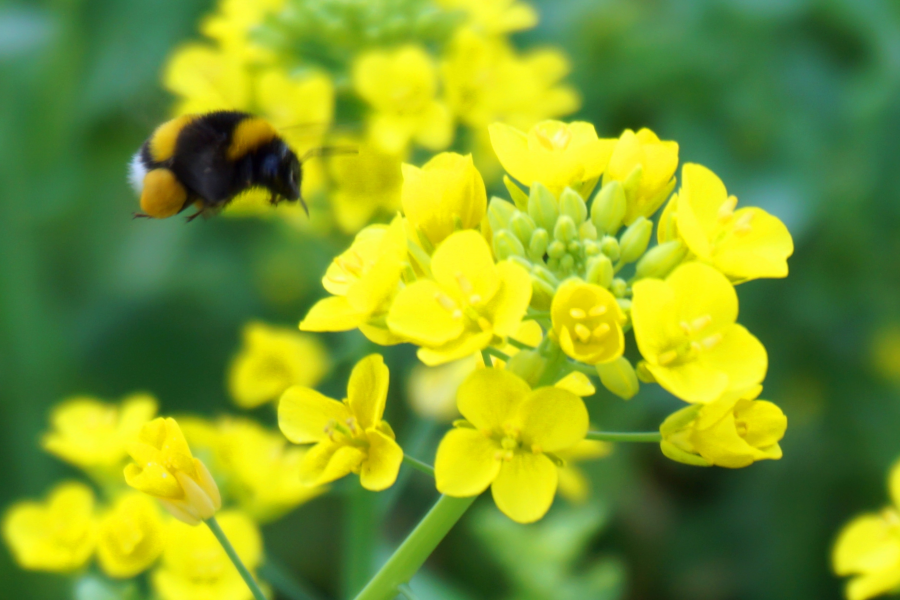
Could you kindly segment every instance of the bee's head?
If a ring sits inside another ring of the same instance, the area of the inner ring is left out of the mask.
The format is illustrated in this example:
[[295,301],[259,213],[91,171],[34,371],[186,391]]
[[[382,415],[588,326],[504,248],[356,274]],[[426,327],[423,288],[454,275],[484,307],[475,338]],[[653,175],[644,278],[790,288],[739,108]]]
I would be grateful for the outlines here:
[[300,199],[301,170],[301,164],[295,153],[285,144],[280,142],[273,147],[273,152],[269,153],[263,158],[261,168],[261,176],[266,186],[276,195],[291,201],[296,201]]

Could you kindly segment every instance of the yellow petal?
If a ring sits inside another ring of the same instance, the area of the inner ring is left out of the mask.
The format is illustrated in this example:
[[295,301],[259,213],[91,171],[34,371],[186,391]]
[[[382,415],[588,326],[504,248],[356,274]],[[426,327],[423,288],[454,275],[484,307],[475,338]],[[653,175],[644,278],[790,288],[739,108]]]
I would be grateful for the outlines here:
[[389,386],[389,371],[380,354],[372,354],[359,361],[353,368],[348,384],[348,401],[349,407],[359,424],[364,430],[375,426],[380,422],[383,415]]
[[589,425],[588,413],[583,401],[573,393],[558,387],[543,387],[531,392],[518,407],[518,421],[521,425],[522,442],[525,448],[537,452],[556,452],[570,448],[585,438]]
[[869,513],[858,516],[844,526],[839,534],[832,553],[832,563],[836,574],[841,576],[859,573],[873,572],[894,567],[900,562],[900,537],[894,525],[881,515]]
[[554,499],[558,481],[557,468],[549,458],[542,454],[535,454],[528,452],[516,452],[510,461],[503,462],[499,472],[491,487],[492,494],[497,507],[512,520],[521,523],[531,523],[543,517],[549,509]]
[[393,439],[376,429],[367,429],[366,434],[369,445],[367,457],[362,463],[360,473],[360,482],[363,487],[372,491],[381,491],[391,486],[396,480],[403,458],[403,450]]
[[672,287],[675,295],[675,316],[677,323],[684,322],[690,324],[699,319],[710,319],[710,324],[699,331],[697,335],[701,336],[710,335],[720,328],[735,323],[738,313],[738,301],[736,292],[733,286],[723,274],[713,267],[697,262],[690,262],[680,266],[666,279],[666,283]]
[[728,389],[745,390],[755,386],[762,382],[766,374],[768,363],[767,354],[765,348],[759,340],[740,325],[734,325],[724,331],[720,342],[711,348],[702,352],[698,360],[704,365],[727,374],[729,381]]
[[647,367],[653,375],[657,382],[668,391],[679,398],[688,402],[708,403],[717,399],[727,389],[729,382],[729,376],[723,372],[703,366],[696,361],[689,361],[671,368],[658,366],[648,362]]
[[326,427],[334,423],[345,425],[347,421],[352,415],[347,406],[341,402],[327,397],[313,389],[301,386],[293,386],[284,392],[279,402],[278,409],[279,427],[286,437],[294,443],[303,444],[318,442],[327,438]]
[[637,343],[642,356],[652,363],[656,361],[658,356],[668,350],[672,335],[671,331],[676,322],[674,309],[675,301],[675,294],[673,289],[664,281],[656,279],[645,279],[634,283],[633,290],[632,319]]
[[535,169],[528,150],[528,140],[525,133],[509,125],[502,123],[494,123],[489,126],[489,132],[491,143],[496,154],[504,169],[513,177],[529,187],[533,182]]
[[738,405],[735,411],[735,417],[738,422],[744,424],[747,430],[741,434],[748,443],[757,448],[765,448],[775,445],[783,438],[787,425],[787,418],[778,406],[770,402],[762,400],[743,402]]
[[707,261],[710,257],[712,249],[711,238],[719,224],[720,211],[729,198],[724,184],[714,173],[702,165],[688,163],[682,166],[682,177],[681,188],[678,193],[677,220],[678,231],[691,251]]
[[712,254],[713,264],[732,279],[743,280],[759,278],[782,278],[787,276],[788,272],[787,258],[793,253],[793,241],[787,227],[776,217],[759,208],[744,208],[735,212],[733,220],[737,223],[745,223],[746,230],[732,228],[732,232],[716,245]]
[[596,393],[596,389],[589,378],[583,373],[577,371],[573,371],[554,384],[555,387],[568,391],[580,397],[586,397],[591,396]]
[[333,296],[318,301],[310,310],[299,326],[302,331],[346,331],[354,329],[368,317],[365,313],[359,311],[350,304],[346,297],[340,296]]
[[857,577],[850,581],[846,589],[847,600],[867,600],[871,598],[895,591],[900,585],[900,565],[895,565],[893,568]]
[[416,355],[423,363],[429,366],[436,366],[452,361],[461,359],[489,346],[494,337],[491,331],[486,331],[473,334],[467,331],[457,339],[436,348],[419,348]]
[[519,406],[530,392],[528,384],[519,377],[506,370],[480,369],[474,372],[463,382],[457,393],[457,405],[462,415],[478,429],[491,431],[501,427],[515,416]]
[[301,480],[308,485],[322,485],[339,479],[358,469],[367,456],[364,451],[356,447],[338,444],[326,440],[315,445],[305,454],[300,471]]
[[419,280],[400,291],[392,304],[387,317],[387,324],[392,332],[421,345],[438,346],[458,338],[464,332],[464,323],[461,311],[453,300],[432,280]]
[[495,269],[500,281],[500,286],[497,293],[486,308],[495,334],[502,337],[511,336],[517,332],[525,315],[530,302],[533,288],[529,274],[522,266],[511,261],[504,261],[497,264]]
[[[445,291],[451,291],[459,298],[471,304],[486,303],[494,297],[500,285],[500,279],[496,271],[493,256],[490,248],[480,232],[472,230],[466,230],[451,234],[436,250],[432,259],[431,267],[434,278]],[[476,295],[478,300],[473,300]]]
[[480,494],[490,485],[499,472],[501,461],[498,455],[501,446],[476,430],[464,427],[452,429],[446,434],[438,447],[435,463],[435,475],[437,491],[455,497],[467,497]]

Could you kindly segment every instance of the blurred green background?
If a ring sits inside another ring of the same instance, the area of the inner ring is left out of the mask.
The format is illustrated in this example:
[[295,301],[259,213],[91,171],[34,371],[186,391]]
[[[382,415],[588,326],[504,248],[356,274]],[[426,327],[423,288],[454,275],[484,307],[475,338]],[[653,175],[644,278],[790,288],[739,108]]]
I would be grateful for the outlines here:
[[[884,478],[900,450],[900,350],[877,369],[871,341],[900,322],[900,6],[892,0],[546,0],[538,3],[542,25],[517,37],[525,46],[548,42],[562,46],[574,60],[573,82],[585,96],[579,117],[595,123],[602,137],[645,125],[680,143],[682,162],[700,162],[715,170],[745,205],[758,205],[783,218],[794,235],[796,247],[788,280],[757,281],[740,287],[741,320],[768,348],[771,364],[763,397],[779,403],[790,418],[783,459],[736,471],[699,469],[666,461],[655,447],[625,448],[591,467],[596,495],[592,508],[556,510],[553,519],[527,529],[499,519],[488,502],[466,518],[441,547],[430,569],[460,592],[433,592],[447,598],[555,598],[533,574],[555,569],[573,597],[679,600],[783,600],[841,598],[842,584],[829,573],[828,554],[837,529],[854,514],[887,503]],[[166,116],[169,99],[159,86],[160,67],[176,43],[196,37],[197,19],[211,7],[206,0],[113,1],[109,0],[0,2],[0,507],[24,496],[41,497],[53,482],[76,473],[37,448],[49,407],[66,395],[85,392],[112,400],[139,388],[158,395],[164,413],[195,411],[210,415],[229,410],[223,375],[246,319],[294,324],[321,291],[318,280],[340,244],[314,240],[269,221],[219,218],[204,222],[131,220],[137,202],[125,181],[126,161],[155,125]],[[264,530],[271,553],[332,598],[339,589],[341,489]],[[649,386],[629,405],[602,395],[597,414],[606,428],[651,429],[680,404]],[[67,578],[19,571],[4,548],[0,552],[0,597],[31,599],[66,597]],[[416,482],[402,510],[394,510],[379,535],[395,544],[435,496],[425,482]],[[401,347],[388,356],[400,379],[414,354]],[[350,334],[326,338],[342,348],[358,342]],[[347,371],[337,371],[330,386],[341,389]],[[421,577],[424,598],[432,580]]]

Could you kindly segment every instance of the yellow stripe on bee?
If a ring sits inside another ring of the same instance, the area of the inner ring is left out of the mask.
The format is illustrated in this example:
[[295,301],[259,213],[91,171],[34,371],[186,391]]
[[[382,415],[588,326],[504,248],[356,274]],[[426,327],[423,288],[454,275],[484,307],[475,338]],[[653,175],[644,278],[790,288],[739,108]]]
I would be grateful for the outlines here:
[[187,192],[174,175],[169,169],[160,168],[149,171],[144,179],[142,193],[140,202],[142,211],[153,218],[165,218],[175,215],[183,208],[187,198]]
[[166,122],[159,126],[150,137],[149,144],[150,155],[155,162],[162,162],[171,158],[174,154],[177,140],[179,135],[186,125],[196,119],[196,115],[183,115]]
[[237,160],[248,153],[273,140],[277,135],[275,129],[266,121],[260,118],[254,117],[250,117],[239,122],[236,126],[233,133],[232,140],[227,152],[227,158],[231,160]]

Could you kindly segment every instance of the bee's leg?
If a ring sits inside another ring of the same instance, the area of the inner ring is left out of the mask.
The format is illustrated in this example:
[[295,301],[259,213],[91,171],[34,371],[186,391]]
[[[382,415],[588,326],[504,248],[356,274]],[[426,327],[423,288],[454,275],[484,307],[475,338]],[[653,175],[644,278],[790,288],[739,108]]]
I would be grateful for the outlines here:
[[150,215],[143,213],[139,212],[135,212],[134,214],[133,212],[133,219],[144,218],[151,218]]
[[279,197],[275,192],[271,192],[271,196],[269,201],[272,206],[276,206],[280,203],[281,199],[280,195]]

